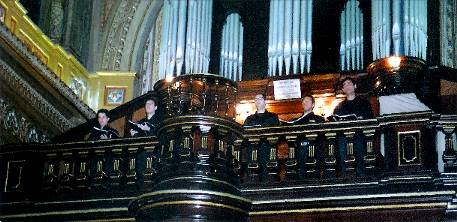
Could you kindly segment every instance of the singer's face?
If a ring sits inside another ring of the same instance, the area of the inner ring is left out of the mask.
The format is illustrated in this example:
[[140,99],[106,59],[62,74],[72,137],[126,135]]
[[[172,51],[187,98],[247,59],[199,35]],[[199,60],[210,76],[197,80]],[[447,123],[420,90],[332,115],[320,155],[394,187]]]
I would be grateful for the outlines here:
[[154,101],[152,100],[148,100],[145,105],[145,109],[147,114],[155,113],[155,112],[157,108],[157,106],[156,106]]
[[106,115],[105,113],[99,113],[98,116],[98,123],[101,124],[99,125],[103,127],[107,125],[109,120],[109,119]]
[[259,94],[255,96],[255,105],[258,111],[259,109],[261,110],[265,109],[266,104],[265,99],[262,94]]
[[342,90],[346,95],[355,93],[356,86],[351,80],[347,80],[343,82],[342,86]]
[[314,104],[312,98],[308,97],[304,97],[302,101],[303,109],[304,107],[304,112],[309,112],[313,110]]

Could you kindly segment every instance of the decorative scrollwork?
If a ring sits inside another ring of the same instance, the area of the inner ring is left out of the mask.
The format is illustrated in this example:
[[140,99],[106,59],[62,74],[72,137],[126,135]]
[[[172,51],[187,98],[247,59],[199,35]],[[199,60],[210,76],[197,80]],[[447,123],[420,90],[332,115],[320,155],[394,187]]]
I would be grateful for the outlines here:
[[456,27],[456,22],[455,18],[457,13],[455,6],[456,4],[456,0],[446,0],[444,1],[440,1],[441,7],[441,11],[440,20],[441,30],[442,34],[440,35],[441,39],[441,64],[453,68],[457,68],[457,63],[454,57],[457,57],[456,39],[457,31],[454,27]]
[[16,112],[14,109],[10,109],[6,114],[4,120],[5,118],[5,123],[4,121],[3,126],[7,129],[12,130],[13,133],[17,134],[19,131],[19,124],[17,118]]
[[0,97],[0,126],[7,132],[13,136],[18,138],[22,142],[34,142],[43,143],[49,141],[49,137],[44,131],[40,130],[32,123],[26,118],[22,114],[18,113],[16,109],[6,101]]
[[86,85],[88,85],[81,79],[79,79],[75,77],[73,77],[71,81],[69,86],[77,96],[82,100],[87,87]]
[[14,88],[15,88],[17,93],[18,93],[23,97],[30,102],[32,106],[37,108],[41,113],[44,116],[48,117],[55,122],[56,126],[62,131],[66,130],[76,125],[66,118],[54,107],[44,98],[28,83],[23,79],[10,67],[7,64],[0,60],[0,70],[2,73],[1,77]]
[[[82,101],[73,92],[64,82],[43,63],[31,52],[27,48],[24,44],[19,41],[6,27],[0,23],[0,35],[10,44],[15,48],[18,53],[22,56],[46,79],[49,84],[59,91],[62,96],[72,102],[76,108],[80,111],[83,116],[87,119],[93,118],[95,115],[94,111]],[[12,71],[8,66],[2,62],[0,65],[0,70],[8,73],[4,76],[10,75]],[[81,120],[72,124],[73,126],[81,123],[85,120]]]
[[132,21],[138,6],[139,2],[138,0],[133,1],[129,1],[123,0],[116,11],[116,13],[112,23],[111,23],[107,39],[103,57],[102,65],[102,69],[107,70],[120,70],[122,55],[130,25]]
[[0,4],[0,22],[2,22],[3,24],[5,15],[5,10]]

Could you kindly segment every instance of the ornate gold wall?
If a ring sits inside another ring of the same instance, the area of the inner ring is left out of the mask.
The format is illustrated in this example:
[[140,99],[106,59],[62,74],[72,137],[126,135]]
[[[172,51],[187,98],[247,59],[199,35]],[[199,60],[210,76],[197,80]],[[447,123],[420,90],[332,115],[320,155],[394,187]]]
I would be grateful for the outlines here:
[[[52,42],[42,31],[38,26],[31,21],[26,14],[27,12],[18,1],[14,0],[10,1],[4,0],[0,0],[0,11],[2,11],[2,19],[0,20],[9,30],[16,37],[47,67],[62,80],[65,84],[71,88],[76,95],[94,110],[102,108],[112,108],[125,102],[131,100],[133,95],[132,91],[134,78],[135,74],[131,72],[117,72],[89,73],[85,67],[73,56],[67,52],[60,46]],[[115,103],[110,105],[105,102],[109,93],[104,89],[112,89],[116,87],[123,90],[122,103]]]

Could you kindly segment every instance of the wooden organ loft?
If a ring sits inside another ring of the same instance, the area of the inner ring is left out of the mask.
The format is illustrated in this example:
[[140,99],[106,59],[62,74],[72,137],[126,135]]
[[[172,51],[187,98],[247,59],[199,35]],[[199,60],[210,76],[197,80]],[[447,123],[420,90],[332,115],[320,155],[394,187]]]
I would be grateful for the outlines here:
[[[265,80],[234,82],[223,77],[207,74],[180,75],[172,80],[162,80],[155,85],[155,90],[110,111],[112,118],[111,126],[121,132],[122,138],[100,141],[84,141],[83,139],[96,120],[91,120],[55,138],[49,143],[8,145],[1,148],[2,208],[1,219],[7,221],[56,221],[71,220],[86,221],[282,221],[364,221],[368,220],[385,221],[451,221],[456,218],[457,156],[454,141],[457,123],[456,115],[442,115],[427,111],[378,116],[374,119],[256,128],[244,128],[235,121],[237,113],[235,106],[239,101],[253,98],[256,93],[267,85],[267,95],[272,89],[272,83]],[[356,76],[363,94],[376,104],[378,96],[366,90],[374,87],[376,93],[388,94],[409,91],[413,79],[420,79],[425,63],[419,59],[402,56],[402,64],[393,72],[384,59],[373,62],[366,76]],[[164,118],[156,136],[150,137],[129,138],[127,120],[143,118],[145,100],[151,97],[158,98],[160,112]],[[315,93],[331,92],[341,74],[301,76],[302,90]],[[366,175],[357,176],[354,170],[353,137],[357,132],[366,136],[366,149],[364,160]],[[279,113],[281,118],[290,118],[301,112],[298,101],[275,102],[268,96],[268,109]],[[345,173],[336,167],[337,136],[346,136],[348,149]]]

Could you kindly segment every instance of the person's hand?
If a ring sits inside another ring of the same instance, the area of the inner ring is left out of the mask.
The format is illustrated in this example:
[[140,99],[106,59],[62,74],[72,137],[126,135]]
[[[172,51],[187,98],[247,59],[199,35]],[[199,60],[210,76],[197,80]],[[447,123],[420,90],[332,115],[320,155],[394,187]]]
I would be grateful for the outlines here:
[[133,136],[138,133],[138,132],[132,129],[130,129],[130,133],[132,137]]
[[138,128],[140,128],[144,131],[150,131],[150,127],[145,123],[137,125],[140,127]]
[[103,139],[108,139],[108,136],[106,134],[102,134],[100,137],[100,139],[105,140]]

